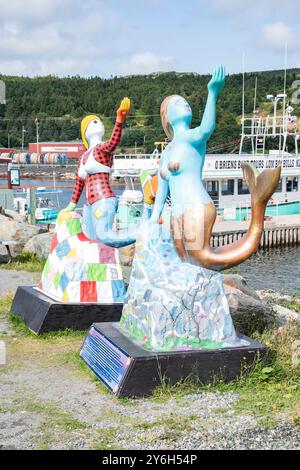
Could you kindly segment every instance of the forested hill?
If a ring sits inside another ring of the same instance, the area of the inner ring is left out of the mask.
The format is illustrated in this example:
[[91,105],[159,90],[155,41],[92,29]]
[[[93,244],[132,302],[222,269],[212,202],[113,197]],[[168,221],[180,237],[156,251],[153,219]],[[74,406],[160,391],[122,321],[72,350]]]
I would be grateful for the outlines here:
[[[153,150],[155,141],[163,140],[165,136],[162,130],[159,114],[160,105],[165,96],[172,94],[180,94],[188,100],[193,110],[193,126],[198,124],[205,106],[209,76],[187,73],[171,72],[141,76],[117,77],[111,79],[70,77],[66,78],[59,78],[51,76],[33,78],[5,76],[0,76],[6,85],[6,105],[0,105],[0,146],[7,146],[9,137],[11,147],[21,147],[22,125],[26,130],[25,143],[34,142],[36,138],[35,117],[40,119],[40,141],[66,141],[80,138],[79,127],[81,118],[88,113],[98,113],[104,120],[107,130],[107,136],[112,127],[117,107],[122,96],[129,96],[132,100],[132,112],[126,123],[120,148],[124,149],[135,146],[145,147],[147,151]],[[218,119],[217,128],[209,143],[210,148],[239,138],[240,132],[239,118],[241,114],[242,92],[242,74],[227,76],[226,84],[218,102]],[[257,103],[262,112],[271,112],[272,104],[265,101],[268,93],[283,93],[283,71],[269,71],[246,74],[245,82],[246,92],[246,112],[251,114],[253,107],[255,77],[258,77]],[[296,90],[292,88],[296,80],[300,80],[300,69],[292,69],[287,72],[287,83],[289,99]],[[300,116],[300,106],[293,105],[296,111]]]

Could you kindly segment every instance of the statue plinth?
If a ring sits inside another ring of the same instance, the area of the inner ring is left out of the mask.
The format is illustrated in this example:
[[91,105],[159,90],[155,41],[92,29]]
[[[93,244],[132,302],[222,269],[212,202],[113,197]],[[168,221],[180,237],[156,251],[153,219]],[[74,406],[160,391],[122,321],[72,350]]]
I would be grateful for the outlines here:
[[30,286],[22,286],[17,289],[12,305],[11,312],[21,318],[29,329],[38,335],[53,331],[69,329],[78,330],[87,330],[94,322],[119,321],[122,312],[123,304],[121,303],[75,303],[64,303],[49,297],[34,287]]
[[203,384],[212,383],[219,378],[226,382],[233,380],[239,377],[242,371],[249,367],[259,358],[263,358],[266,354],[267,350],[265,346],[239,334],[239,338],[246,346],[208,350],[209,349],[181,351],[157,352],[145,350],[123,334],[117,324],[108,322],[93,324],[85,340],[80,353],[81,357],[108,389],[117,397],[136,397],[150,395],[158,385],[169,383],[173,384],[188,379],[196,378],[197,382]]

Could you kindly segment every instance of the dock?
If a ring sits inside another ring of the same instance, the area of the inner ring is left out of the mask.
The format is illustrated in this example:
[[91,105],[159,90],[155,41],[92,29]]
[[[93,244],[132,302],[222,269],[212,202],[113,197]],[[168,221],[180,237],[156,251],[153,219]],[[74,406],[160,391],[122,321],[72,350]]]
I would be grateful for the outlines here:
[[[265,222],[265,226],[262,235],[259,249],[283,246],[294,246],[300,244],[300,214],[296,214],[297,215],[281,216],[277,217]],[[245,222],[227,221],[217,221],[215,225],[211,240],[211,247],[219,247],[233,243],[241,239],[247,231],[250,221]]]

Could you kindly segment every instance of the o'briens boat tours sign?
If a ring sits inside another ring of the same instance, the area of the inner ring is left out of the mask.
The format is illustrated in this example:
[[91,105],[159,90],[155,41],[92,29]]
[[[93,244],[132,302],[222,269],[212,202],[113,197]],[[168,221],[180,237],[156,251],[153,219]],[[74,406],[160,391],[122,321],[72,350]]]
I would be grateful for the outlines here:
[[300,155],[284,155],[283,157],[277,156],[251,156],[247,155],[243,156],[231,155],[221,155],[207,155],[206,158],[204,168],[204,176],[207,177],[226,176],[224,177],[233,176],[242,176],[242,163],[250,163],[261,171],[265,169],[272,169],[281,164],[282,166],[282,174],[291,175],[300,175]]

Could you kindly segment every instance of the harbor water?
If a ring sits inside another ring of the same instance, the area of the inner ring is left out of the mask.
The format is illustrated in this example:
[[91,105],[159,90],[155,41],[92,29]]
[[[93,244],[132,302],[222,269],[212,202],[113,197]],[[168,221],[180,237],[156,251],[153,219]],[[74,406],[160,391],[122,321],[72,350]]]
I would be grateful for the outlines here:
[[232,269],[230,272],[242,275],[250,285],[256,290],[272,290],[277,292],[299,297],[300,295],[300,245],[291,247],[276,247],[259,251],[248,260],[242,264]]
[[[56,180],[55,185],[56,189],[62,188],[58,193],[47,194],[47,198],[59,209],[67,207],[71,199],[73,188],[75,185],[75,180]],[[36,179],[23,179],[22,182],[22,186],[26,187],[49,187],[53,188],[54,184],[53,179],[40,180]],[[120,195],[125,189],[125,185],[118,183],[111,185],[116,195]],[[84,196],[83,193],[78,203],[78,208],[82,208],[84,201]],[[20,189],[15,189],[15,196],[22,196],[22,188],[21,186]],[[3,186],[3,187],[7,186],[7,180],[0,179],[0,187]],[[25,192],[23,194],[25,197]]]

